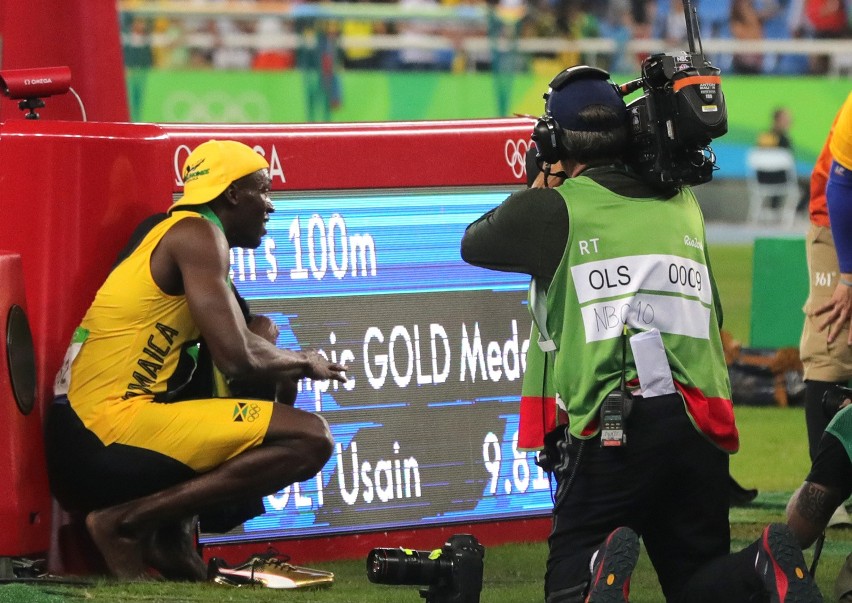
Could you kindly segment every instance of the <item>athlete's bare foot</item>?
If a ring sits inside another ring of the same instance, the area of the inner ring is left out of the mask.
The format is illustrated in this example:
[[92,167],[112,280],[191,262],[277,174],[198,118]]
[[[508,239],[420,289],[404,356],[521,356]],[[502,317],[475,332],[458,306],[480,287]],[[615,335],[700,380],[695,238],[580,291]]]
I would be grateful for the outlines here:
[[144,554],[145,561],[157,570],[166,580],[189,581],[206,581],[206,568],[202,559],[195,549],[195,532],[196,518],[192,517],[178,522],[173,522],[159,526],[146,543]]
[[85,520],[88,531],[101,554],[110,572],[116,577],[122,579],[135,580],[147,578],[147,566],[143,558],[143,549],[139,537],[122,535],[119,531],[120,515],[110,508],[90,512]]

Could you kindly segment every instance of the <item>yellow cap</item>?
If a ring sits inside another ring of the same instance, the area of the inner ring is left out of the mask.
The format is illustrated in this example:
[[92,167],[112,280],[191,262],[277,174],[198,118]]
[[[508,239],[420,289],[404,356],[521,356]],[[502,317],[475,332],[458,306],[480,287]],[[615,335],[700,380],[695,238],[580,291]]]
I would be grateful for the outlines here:
[[235,141],[209,140],[196,147],[187,158],[183,167],[182,176],[184,183],[184,194],[171,207],[205,204],[222,193],[233,181],[262,169],[270,167],[266,159],[245,144]]

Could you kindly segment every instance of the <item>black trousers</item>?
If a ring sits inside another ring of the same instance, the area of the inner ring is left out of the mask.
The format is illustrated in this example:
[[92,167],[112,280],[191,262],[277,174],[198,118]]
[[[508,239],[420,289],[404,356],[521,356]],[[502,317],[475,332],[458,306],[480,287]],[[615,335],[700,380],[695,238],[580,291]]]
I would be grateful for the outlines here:
[[[749,600],[754,588],[761,587],[746,574],[756,575],[747,563],[727,559],[730,549],[729,502],[729,456],[709,442],[692,424],[680,395],[673,395],[637,400],[627,421],[627,447],[601,448],[599,437],[584,441],[573,438],[566,446],[570,461],[556,477],[560,485],[572,479],[570,489],[555,503],[545,585],[546,594],[570,588],[589,580],[589,558],[615,527],[629,526],[641,536],[668,602],[696,601],[684,593],[694,592],[688,583],[693,576],[700,577],[699,570],[710,562],[724,558],[742,571],[748,586],[734,588],[733,598],[716,599],[732,602]],[[717,574],[715,580],[725,580]]]
[[831,382],[811,380],[807,380],[805,394],[805,415],[808,439],[810,459],[814,460],[819,447],[819,443],[825,430],[833,415],[826,411],[823,404],[823,397],[827,391],[834,389],[838,385],[846,386],[848,382]]

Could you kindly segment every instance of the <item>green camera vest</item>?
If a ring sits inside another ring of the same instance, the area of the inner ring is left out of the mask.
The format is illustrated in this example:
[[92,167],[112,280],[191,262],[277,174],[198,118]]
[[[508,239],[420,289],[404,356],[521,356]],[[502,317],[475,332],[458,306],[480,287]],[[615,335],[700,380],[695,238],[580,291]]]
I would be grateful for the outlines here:
[[[692,192],[688,187],[669,199],[621,197],[584,176],[567,180],[558,190],[566,201],[569,217],[569,236],[564,255],[546,294],[546,325],[535,325],[552,340],[555,351],[543,353],[532,337],[525,376],[519,448],[537,448],[523,433],[523,427],[542,420],[523,416],[537,396],[545,405],[555,391],[566,412],[572,435],[585,439],[596,435],[598,410],[606,395],[619,388],[622,375],[622,351],[626,348],[626,379],[633,382],[637,377],[631,349],[624,337],[657,327],[661,333],[675,385],[695,426],[721,449],[734,453],[739,445],[733,414],[730,385],[719,332],[720,306],[708,260],[703,216]],[[545,408],[543,416],[555,418],[555,413]]]

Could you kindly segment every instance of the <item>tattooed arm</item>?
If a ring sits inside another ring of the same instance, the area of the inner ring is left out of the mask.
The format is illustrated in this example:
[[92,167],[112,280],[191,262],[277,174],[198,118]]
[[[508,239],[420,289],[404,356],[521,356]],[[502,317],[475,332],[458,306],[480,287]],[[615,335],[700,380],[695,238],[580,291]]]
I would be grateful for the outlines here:
[[820,484],[805,481],[793,495],[787,506],[787,523],[799,542],[803,549],[812,545],[825,528],[831,515],[841,502],[840,492],[836,489],[827,487]]
[[836,508],[852,494],[852,460],[844,442],[848,442],[852,436],[849,432],[852,422],[847,420],[852,417],[852,406],[840,410],[821,438],[809,472],[802,485],[794,494],[787,507],[787,524],[796,536],[803,548],[810,546],[823,531]]

